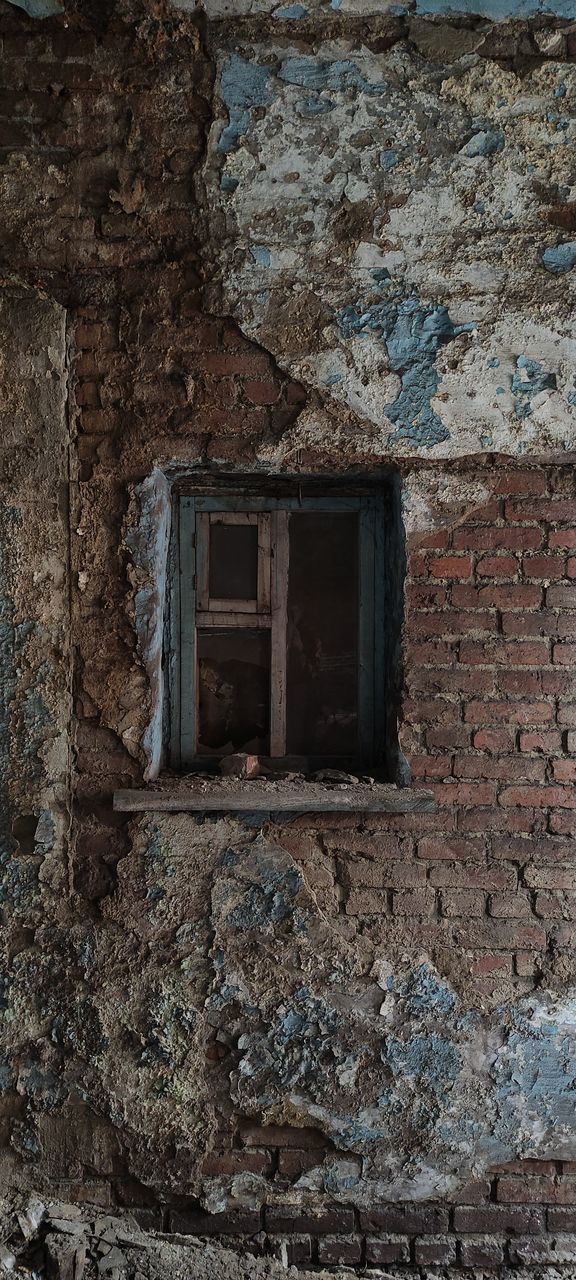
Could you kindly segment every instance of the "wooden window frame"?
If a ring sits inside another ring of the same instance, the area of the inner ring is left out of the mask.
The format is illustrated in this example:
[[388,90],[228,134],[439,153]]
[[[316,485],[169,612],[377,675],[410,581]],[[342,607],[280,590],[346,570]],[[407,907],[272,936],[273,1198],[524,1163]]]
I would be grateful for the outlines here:
[[[176,492],[174,518],[174,567],[171,598],[169,681],[170,685],[170,764],[175,769],[209,769],[218,763],[218,756],[200,756],[197,752],[198,705],[197,658],[197,628],[268,628],[271,634],[270,708],[270,761],[277,766],[297,764],[303,758],[286,755],[286,726],[287,610],[289,554],[289,517],[291,512],[359,513],[359,627],[358,757],[347,765],[370,767],[384,763],[388,752],[388,677],[386,617],[387,576],[386,567],[390,549],[390,504],[385,494],[313,497],[278,497],[234,495],[192,495]],[[258,588],[256,600],[214,600],[209,597],[209,531],[211,521],[258,524]],[[305,758],[317,768],[327,760],[312,756]],[[328,762],[337,765],[342,758],[336,756]]]

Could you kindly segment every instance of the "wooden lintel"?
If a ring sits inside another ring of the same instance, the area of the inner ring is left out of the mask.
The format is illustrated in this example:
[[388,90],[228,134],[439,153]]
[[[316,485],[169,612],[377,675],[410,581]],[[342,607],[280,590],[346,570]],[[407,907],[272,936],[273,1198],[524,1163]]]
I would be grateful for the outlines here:
[[187,786],[179,784],[170,789],[122,790],[114,793],[114,810],[124,812],[260,812],[313,813],[338,811],[353,813],[406,813],[434,811],[437,806],[433,795],[429,791],[397,787],[391,784],[351,784],[334,787],[312,782],[297,786],[258,780],[242,782],[233,787],[227,782],[212,780]]

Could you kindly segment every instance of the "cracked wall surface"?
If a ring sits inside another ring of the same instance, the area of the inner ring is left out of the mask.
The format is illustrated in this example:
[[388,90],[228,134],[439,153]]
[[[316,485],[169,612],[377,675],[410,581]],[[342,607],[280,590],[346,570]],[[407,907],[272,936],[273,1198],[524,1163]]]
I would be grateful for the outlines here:
[[[405,6],[222,4],[123,3],[94,10],[81,2],[40,21],[0,4],[5,90],[0,121],[2,240],[2,601],[3,957],[0,1061],[2,1166],[7,1184],[137,1210],[145,1226],[234,1233],[301,1263],[417,1263],[413,1237],[442,1236],[445,1260],[470,1258],[486,1235],[499,1262],[512,1260],[510,1237],[539,1238],[566,1263],[574,1232],[574,847],[576,579],[575,545],[572,118],[574,15],[566,11],[425,16]],[[162,617],[171,476],[370,473],[399,464],[408,550],[400,739],[417,783],[434,792],[435,813],[213,817],[153,814],[129,821],[111,808],[114,789],[145,786],[161,759]],[[535,1255],[515,1245],[518,1265]]]

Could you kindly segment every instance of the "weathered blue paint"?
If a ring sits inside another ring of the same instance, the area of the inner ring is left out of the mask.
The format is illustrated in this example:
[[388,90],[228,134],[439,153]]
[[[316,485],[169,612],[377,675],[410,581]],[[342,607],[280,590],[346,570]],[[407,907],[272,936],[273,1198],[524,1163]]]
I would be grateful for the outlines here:
[[312,55],[285,59],[277,76],[286,83],[300,86],[308,90],[328,90],[334,92],[342,92],[352,89],[372,95],[380,95],[386,91],[387,85],[384,81],[372,83],[366,79],[352,59],[340,60],[328,62]]
[[405,1040],[399,1038],[389,1039],[384,1042],[382,1048],[382,1060],[395,1072],[412,1077],[428,1087],[440,1097],[446,1096],[462,1069],[462,1056],[452,1041],[434,1033],[424,1035],[416,1034]]
[[545,14],[552,14],[561,18],[573,20],[575,16],[574,0],[451,0],[416,0],[415,10],[418,14],[429,15],[456,13],[479,15],[496,21],[527,18]]
[[554,247],[550,247],[545,250],[542,256],[542,262],[546,270],[554,274],[562,274],[572,269],[576,264],[576,242],[567,242]]
[[515,396],[514,405],[516,416],[520,419],[524,419],[532,415],[531,399],[542,391],[557,389],[556,374],[544,370],[539,362],[522,355],[516,360],[516,371],[513,376],[511,387],[512,394]]
[[44,18],[59,14],[64,12],[64,5],[58,0],[10,0],[10,3],[23,10],[32,18]]
[[223,68],[220,81],[221,94],[228,111],[229,123],[222,131],[218,144],[218,150],[227,153],[234,150],[240,137],[248,131],[250,124],[250,112],[252,107],[269,105],[272,100],[272,95],[269,85],[270,69],[246,60],[234,53],[227,60]]
[[470,158],[477,157],[489,157],[502,150],[504,146],[504,136],[502,132],[496,129],[483,129],[474,134],[469,140],[461,149],[460,153]]
[[298,3],[294,3],[279,8],[275,10],[273,16],[282,19],[290,19],[299,20],[308,16],[308,10],[302,5]]
[[234,193],[239,185],[239,179],[227,174],[222,174],[220,180],[220,186],[222,191],[229,193]]
[[264,267],[269,267],[271,259],[270,250],[264,245],[253,245],[250,251],[253,258],[257,265]]
[[385,149],[380,154],[379,158],[381,167],[386,171],[390,170],[398,164],[398,155],[393,149]]
[[346,308],[337,319],[344,338],[372,332],[385,342],[391,368],[401,376],[401,390],[395,401],[383,407],[397,429],[389,435],[389,444],[404,438],[411,439],[420,447],[431,447],[448,438],[449,432],[431,406],[431,400],[438,388],[439,378],[435,365],[438,348],[461,333],[476,328],[472,322],[455,327],[445,306],[422,303],[415,290],[407,296],[398,290],[384,301],[371,305],[365,310],[352,306]]

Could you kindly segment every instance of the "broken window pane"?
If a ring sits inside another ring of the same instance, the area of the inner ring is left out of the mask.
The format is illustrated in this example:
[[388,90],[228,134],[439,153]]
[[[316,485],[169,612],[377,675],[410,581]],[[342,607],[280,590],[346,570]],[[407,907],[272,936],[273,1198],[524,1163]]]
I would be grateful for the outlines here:
[[256,523],[226,523],[211,521],[210,528],[209,568],[209,597],[214,600],[255,600],[257,595],[258,573],[258,528]]
[[218,628],[198,630],[198,715],[199,721],[198,754],[228,754],[238,751],[267,755],[269,748],[270,655],[270,634],[268,630],[229,629]]
[[358,734],[358,519],[355,513],[335,514],[296,512],[290,516],[289,533],[290,554],[288,594],[287,724],[287,753],[351,757],[357,752]]

